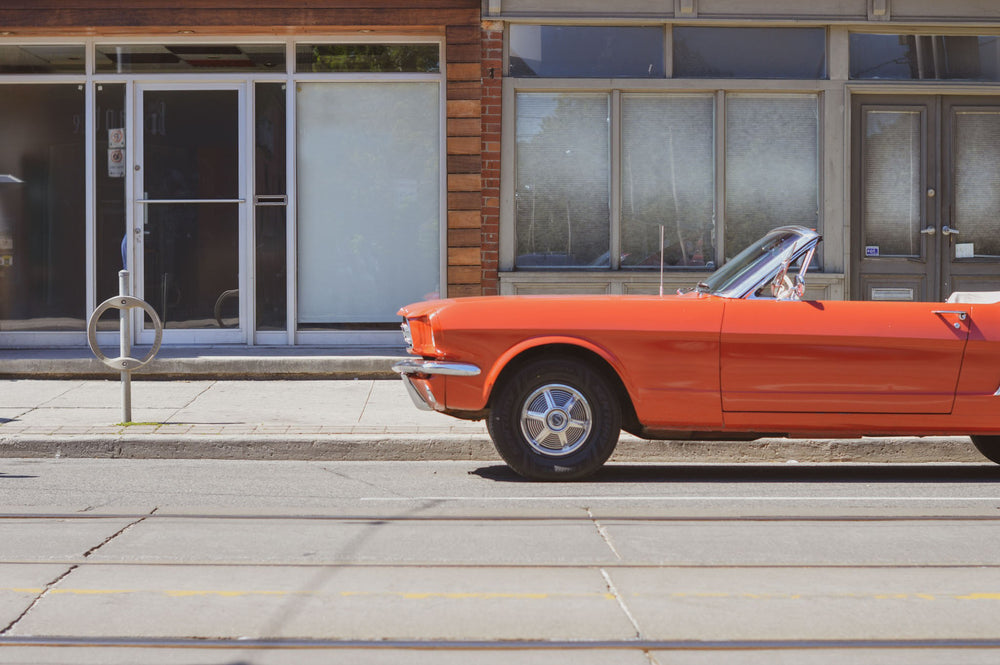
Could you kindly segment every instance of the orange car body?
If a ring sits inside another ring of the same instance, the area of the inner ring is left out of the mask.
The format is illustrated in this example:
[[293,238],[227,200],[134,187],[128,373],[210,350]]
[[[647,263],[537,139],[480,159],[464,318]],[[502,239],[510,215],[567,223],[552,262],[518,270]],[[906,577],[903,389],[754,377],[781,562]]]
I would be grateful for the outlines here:
[[625,391],[634,419],[629,430],[650,438],[713,438],[743,435],[825,436],[998,434],[1000,423],[1000,304],[783,300],[729,298],[693,293],[676,296],[524,296],[472,298],[415,303],[399,311],[409,322],[413,338],[411,353],[426,359],[474,365],[480,373],[470,376],[412,373],[405,376],[420,397],[435,409],[458,417],[479,418],[488,411],[493,391],[503,373],[524,353],[554,351],[577,353],[611,368]]

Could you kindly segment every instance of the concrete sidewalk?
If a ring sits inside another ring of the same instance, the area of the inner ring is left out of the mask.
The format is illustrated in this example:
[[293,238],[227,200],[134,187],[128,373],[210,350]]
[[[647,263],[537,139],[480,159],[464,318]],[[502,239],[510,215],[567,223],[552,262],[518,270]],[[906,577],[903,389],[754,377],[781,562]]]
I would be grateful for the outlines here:
[[[338,460],[498,460],[483,422],[469,422],[415,409],[399,379],[245,380],[142,380],[139,376],[133,381],[132,424],[121,424],[120,385],[117,379],[0,379],[0,457],[85,457]],[[623,433],[614,461],[686,462],[695,463],[756,462],[864,462],[887,463],[960,462],[986,463],[966,437],[878,438],[855,440],[814,440],[762,439],[752,442],[647,442]]]

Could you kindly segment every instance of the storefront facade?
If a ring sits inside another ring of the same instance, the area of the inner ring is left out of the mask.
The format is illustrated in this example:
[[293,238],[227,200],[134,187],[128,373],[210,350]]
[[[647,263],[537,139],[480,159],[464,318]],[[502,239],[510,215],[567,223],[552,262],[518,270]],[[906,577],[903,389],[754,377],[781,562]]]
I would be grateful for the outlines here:
[[[399,345],[397,307],[417,299],[480,293],[480,7],[475,1],[413,2],[403,9],[378,0],[355,4],[312,2],[210,3],[201,1],[113,3],[6,2],[0,10],[0,347],[85,345],[86,319],[99,303],[118,292],[118,270],[129,268],[132,292],[151,303],[164,322],[164,344],[323,345]],[[118,324],[109,314],[100,326],[102,340],[111,344]],[[153,339],[148,322],[135,328],[138,344]]]
[[944,3],[927,0],[696,0],[607,2],[552,0],[489,0],[484,3],[484,71],[496,72],[495,82],[484,78],[484,260],[496,256],[496,290],[501,293],[656,293],[660,287],[661,237],[664,291],[692,286],[770,227],[800,223],[823,233],[818,270],[807,279],[809,298],[875,300],[942,300],[955,290],[1000,290],[1000,53],[1000,6],[967,0]]

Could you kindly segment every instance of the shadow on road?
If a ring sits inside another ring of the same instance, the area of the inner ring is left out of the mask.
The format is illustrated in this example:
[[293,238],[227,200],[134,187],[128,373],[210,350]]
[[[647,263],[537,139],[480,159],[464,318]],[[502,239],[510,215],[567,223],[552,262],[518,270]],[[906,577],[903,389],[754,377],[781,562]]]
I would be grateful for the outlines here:
[[[978,483],[1000,481],[1000,465],[987,463],[980,465],[889,464],[881,465],[854,465],[830,463],[822,466],[782,464],[766,465],[697,465],[645,464],[641,465],[611,464],[604,467],[593,476],[577,483],[855,483]],[[494,482],[526,483],[531,482],[519,476],[504,465],[488,465],[469,472]]]

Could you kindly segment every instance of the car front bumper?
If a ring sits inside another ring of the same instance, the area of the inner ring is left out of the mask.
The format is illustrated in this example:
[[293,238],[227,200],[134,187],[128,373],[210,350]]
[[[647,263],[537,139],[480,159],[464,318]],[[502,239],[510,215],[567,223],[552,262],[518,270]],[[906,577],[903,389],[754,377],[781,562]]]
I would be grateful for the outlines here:
[[466,377],[479,375],[481,371],[478,366],[467,363],[463,363],[429,360],[406,359],[393,365],[392,369],[400,374],[409,395],[416,406],[422,410],[442,410],[444,406],[435,395],[431,383],[431,378],[437,375],[444,376],[461,376]]

